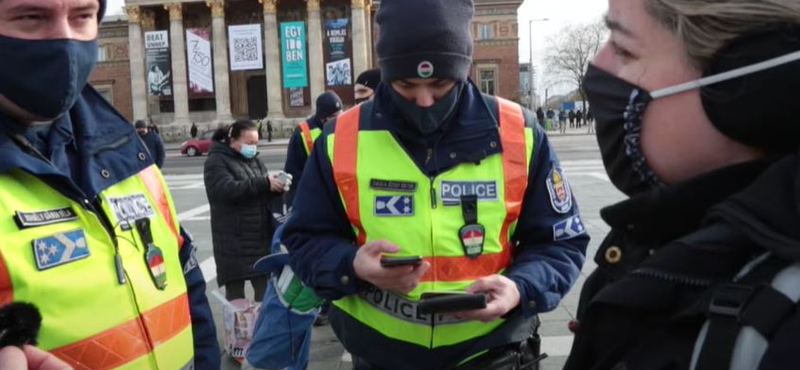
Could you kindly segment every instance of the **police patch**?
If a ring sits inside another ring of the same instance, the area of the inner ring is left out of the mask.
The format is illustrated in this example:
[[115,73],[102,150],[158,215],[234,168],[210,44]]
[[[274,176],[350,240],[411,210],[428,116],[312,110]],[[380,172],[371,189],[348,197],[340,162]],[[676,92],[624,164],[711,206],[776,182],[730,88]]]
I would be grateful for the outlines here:
[[383,217],[402,216],[406,217],[414,215],[413,197],[410,195],[405,195],[401,196],[375,196],[374,209],[375,216]]
[[553,225],[553,240],[558,241],[567,240],[585,234],[586,230],[579,215],[576,215],[561,221]]
[[33,240],[32,245],[37,268],[41,271],[88,257],[90,254],[84,232],[80,229],[77,230],[60,233],[44,238]]
[[118,222],[138,220],[144,218],[148,218],[156,215],[154,208],[143,193],[142,193],[118,197],[108,197],[107,200]]
[[447,206],[460,205],[461,197],[467,195],[476,195],[479,201],[498,201],[498,187],[496,181],[442,181],[441,186],[440,194],[443,204]]
[[551,205],[556,212],[563,214],[568,213],[572,208],[572,197],[571,190],[563,174],[563,170],[554,166],[549,173],[546,182],[547,187],[550,197]]
[[392,191],[403,192],[412,192],[416,191],[417,187],[417,182],[401,181],[392,180],[370,179],[370,188],[378,190]]
[[22,211],[16,211],[14,217],[18,227],[22,229],[32,227],[41,226],[76,220],[78,217],[75,211],[70,207],[64,207],[62,208],[26,212]]

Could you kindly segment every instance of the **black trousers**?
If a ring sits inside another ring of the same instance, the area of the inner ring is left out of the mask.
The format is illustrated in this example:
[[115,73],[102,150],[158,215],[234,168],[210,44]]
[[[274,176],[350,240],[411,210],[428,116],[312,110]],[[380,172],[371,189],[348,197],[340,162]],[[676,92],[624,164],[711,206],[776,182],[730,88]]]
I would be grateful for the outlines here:
[[[228,281],[225,285],[226,300],[231,301],[237,299],[245,299],[245,282],[247,279],[240,279],[238,280],[234,280]],[[262,302],[268,282],[268,276],[263,276],[249,278],[254,290],[254,300],[257,302]]]

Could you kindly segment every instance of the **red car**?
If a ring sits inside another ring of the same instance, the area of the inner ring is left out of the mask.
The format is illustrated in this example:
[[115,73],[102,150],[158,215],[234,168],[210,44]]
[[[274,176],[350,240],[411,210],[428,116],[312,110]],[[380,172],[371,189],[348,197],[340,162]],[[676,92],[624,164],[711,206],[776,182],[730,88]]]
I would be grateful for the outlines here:
[[184,155],[193,156],[197,156],[202,155],[208,152],[211,146],[212,142],[212,137],[215,131],[206,131],[197,138],[193,138],[181,144],[181,153]]

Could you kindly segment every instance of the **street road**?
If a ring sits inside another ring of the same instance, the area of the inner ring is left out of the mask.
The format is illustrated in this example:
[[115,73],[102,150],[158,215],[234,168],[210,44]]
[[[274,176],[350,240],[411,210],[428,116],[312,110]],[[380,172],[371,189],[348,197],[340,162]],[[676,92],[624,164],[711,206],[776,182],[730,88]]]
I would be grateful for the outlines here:
[[[572,336],[567,328],[567,323],[573,318],[577,307],[579,291],[586,277],[596,266],[592,260],[600,242],[609,229],[599,217],[599,209],[625,198],[610,183],[603,167],[594,135],[585,135],[583,129],[567,135],[551,135],[550,139],[561,161],[581,210],[584,223],[593,239],[587,254],[587,260],[578,283],[555,311],[541,315],[543,323],[539,333],[544,337],[543,348],[550,356],[544,363],[543,368],[549,370],[561,369],[572,344]],[[179,218],[183,226],[193,234],[195,244],[198,248],[198,258],[208,283],[208,297],[215,315],[220,343],[222,343],[222,306],[210,293],[217,288],[215,277],[216,273],[212,250],[209,209],[203,182],[203,163],[206,157],[183,157],[176,151],[169,151],[163,171],[174,196]],[[311,364],[308,369],[314,370],[351,369],[350,357],[339,344],[329,327],[314,328]],[[284,142],[273,145],[260,147],[260,157],[270,170],[281,170],[285,159],[286,147]],[[238,365],[227,356],[223,354],[223,369],[238,369]]]

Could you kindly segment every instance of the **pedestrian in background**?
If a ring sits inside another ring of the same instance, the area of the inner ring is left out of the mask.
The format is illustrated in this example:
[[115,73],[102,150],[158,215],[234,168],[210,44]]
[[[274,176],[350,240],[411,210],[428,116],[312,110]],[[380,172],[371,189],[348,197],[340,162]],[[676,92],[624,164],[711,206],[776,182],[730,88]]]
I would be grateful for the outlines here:
[[165,159],[165,149],[161,137],[149,129],[144,121],[140,120],[135,123],[136,131],[141,139],[145,144],[158,167],[162,169]]
[[569,110],[568,114],[569,124],[570,128],[575,128],[575,121],[576,115],[574,110]]
[[567,125],[567,115],[565,111],[564,110],[560,110],[558,114],[560,132],[563,133],[561,134],[566,133]]
[[268,142],[270,142],[272,141],[273,133],[273,128],[272,124],[270,120],[268,120],[267,123],[267,136]]
[[536,111],[536,117],[540,125],[542,125],[542,127],[546,127],[545,116],[545,114],[541,106]]
[[198,133],[198,128],[195,122],[192,122],[192,125],[190,129],[190,134],[192,138],[196,138]]
[[581,127],[584,123],[584,118],[583,111],[581,110],[577,110],[577,111],[575,114],[578,128],[579,127]]
[[254,270],[253,265],[258,259],[267,255],[276,224],[269,207],[270,198],[282,193],[289,184],[284,183],[275,176],[270,176],[266,167],[257,157],[257,148],[258,140],[257,127],[252,121],[237,121],[231,126],[217,130],[212,138],[213,142],[204,166],[204,180],[208,199],[211,210],[211,224],[214,256],[216,261],[218,286],[225,286],[225,296],[229,301],[245,298],[245,281],[249,280],[254,290],[256,303],[261,301],[266,288],[267,276]]

